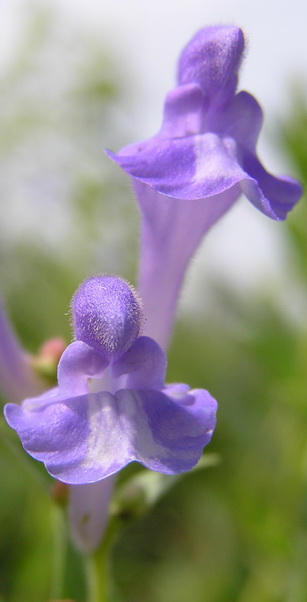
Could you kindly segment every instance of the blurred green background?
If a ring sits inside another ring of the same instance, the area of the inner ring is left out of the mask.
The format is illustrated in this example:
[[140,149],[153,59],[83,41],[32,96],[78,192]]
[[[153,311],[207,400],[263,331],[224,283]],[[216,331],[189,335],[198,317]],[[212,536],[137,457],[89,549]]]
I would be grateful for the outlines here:
[[[187,475],[178,480],[147,514],[127,523],[112,549],[111,570],[120,602],[307,602],[307,301],[307,206],[303,199],[285,224],[279,225],[289,273],[289,306],[295,302],[295,311],[281,303],[277,292],[261,288],[252,296],[222,282],[200,280],[204,293],[210,287],[210,303],[204,304],[200,294],[198,311],[179,319],[170,349],[168,378],[209,389],[219,402],[218,425],[208,453],[218,454],[219,464]],[[59,335],[70,341],[68,311],[71,295],[81,280],[94,273],[113,272],[135,281],[138,228],[138,216],[126,178],[102,157],[103,146],[115,148],[129,141],[130,131],[124,132],[114,109],[119,98],[131,102],[131,74],[123,74],[98,39],[76,39],[72,34],[59,37],[56,20],[48,13],[36,11],[14,57],[0,78],[1,112],[0,116],[1,194],[0,282],[7,309],[24,347],[33,353],[46,338]],[[2,419],[0,446],[1,481],[0,512],[0,602],[45,602],[59,596],[85,602],[81,558],[61,536],[66,527],[50,495],[53,485],[43,468],[20,451],[19,443]],[[291,115],[274,125],[274,139],[294,173],[306,186],[307,144],[307,102],[298,84],[287,92]]]

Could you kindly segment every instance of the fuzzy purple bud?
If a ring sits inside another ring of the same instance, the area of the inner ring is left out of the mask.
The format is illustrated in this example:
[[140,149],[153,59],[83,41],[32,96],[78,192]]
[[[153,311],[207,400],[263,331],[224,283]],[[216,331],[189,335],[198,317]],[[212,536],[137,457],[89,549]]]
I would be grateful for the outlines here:
[[72,301],[72,310],[75,335],[77,339],[86,343],[91,347],[101,352],[109,359],[114,359],[127,350],[138,336],[140,329],[142,316],[141,311],[141,301],[132,286],[122,279],[114,276],[95,276],[84,282],[77,290]]
[[193,83],[198,84],[208,98],[213,100],[215,107],[219,104],[219,99],[223,104],[234,94],[237,84],[237,75],[240,65],[244,48],[244,38],[242,30],[235,26],[215,26],[200,29],[184,49],[179,59],[178,66],[178,83],[181,85]]

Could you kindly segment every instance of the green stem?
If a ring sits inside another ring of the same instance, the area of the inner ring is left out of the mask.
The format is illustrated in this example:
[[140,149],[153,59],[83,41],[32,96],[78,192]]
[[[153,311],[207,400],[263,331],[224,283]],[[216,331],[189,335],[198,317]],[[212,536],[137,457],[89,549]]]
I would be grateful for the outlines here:
[[52,510],[53,518],[54,542],[53,567],[53,577],[51,589],[51,599],[59,599],[62,597],[62,593],[64,581],[66,557],[67,553],[67,528],[62,509],[54,505]]
[[88,591],[87,602],[110,602],[112,594],[109,562],[111,546],[118,528],[118,521],[114,519],[111,519],[102,542],[98,549],[96,550],[90,555],[86,557],[86,570]]

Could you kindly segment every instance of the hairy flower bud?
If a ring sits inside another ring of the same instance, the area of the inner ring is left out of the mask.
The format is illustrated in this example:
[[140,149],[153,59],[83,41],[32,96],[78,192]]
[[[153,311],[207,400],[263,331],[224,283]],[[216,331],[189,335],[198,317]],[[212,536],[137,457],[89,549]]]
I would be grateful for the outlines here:
[[141,302],[136,292],[131,285],[121,278],[113,276],[96,276],[85,281],[77,290],[72,301],[72,311],[74,328],[76,339],[83,341],[93,348],[101,352],[109,359],[114,359],[127,350],[139,334],[142,316],[141,309]]

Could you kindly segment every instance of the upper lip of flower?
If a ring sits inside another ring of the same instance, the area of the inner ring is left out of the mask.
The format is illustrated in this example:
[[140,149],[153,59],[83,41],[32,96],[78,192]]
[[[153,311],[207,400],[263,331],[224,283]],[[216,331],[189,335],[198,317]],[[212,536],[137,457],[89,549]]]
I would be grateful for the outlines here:
[[[117,154],[107,151],[108,156],[115,161],[131,176],[150,186],[160,194],[188,200],[205,198],[223,193],[236,186],[238,190],[237,198],[242,191],[253,204],[265,214],[274,219],[285,219],[288,211],[295,205],[302,193],[301,184],[290,178],[274,177],[264,170],[256,155],[255,148],[262,122],[262,113],[258,103],[251,95],[245,92],[236,93],[237,75],[244,47],[243,33],[238,27],[218,26],[201,29],[185,48],[179,60],[178,75],[178,86],[166,96],[163,124],[160,131],[150,139],[124,148]],[[235,154],[228,152],[224,145],[216,145],[214,157],[204,156],[210,152],[207,141],[211,134],[221,139],[232,138],[236,150]],[[202,169],[199,170],[199,139],[204,139]]]

